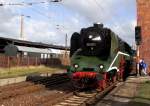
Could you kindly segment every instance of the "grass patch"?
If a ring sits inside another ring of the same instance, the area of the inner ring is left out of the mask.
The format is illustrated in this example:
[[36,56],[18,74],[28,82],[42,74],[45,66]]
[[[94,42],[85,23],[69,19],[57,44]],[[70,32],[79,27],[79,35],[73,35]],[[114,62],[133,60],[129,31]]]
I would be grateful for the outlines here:
[[52,73],[63,69],[59,68],[52,68],[44,66],[40,66],[34,67],[36,66],[31,66],[29,67],[18,67],[7,69],[9,68],[5,69],[0,69],[0,79],[5,78],[9,78],[13,77],[22,76],[28,75],[36,73],[38,74],[45,73]]

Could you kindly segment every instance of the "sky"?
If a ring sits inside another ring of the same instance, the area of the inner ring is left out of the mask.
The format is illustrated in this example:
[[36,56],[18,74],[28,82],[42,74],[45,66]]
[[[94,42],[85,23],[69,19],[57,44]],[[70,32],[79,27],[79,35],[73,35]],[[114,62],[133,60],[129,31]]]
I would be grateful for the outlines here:
[[[50,0],[0,0],[0,3],[7,4],[3,6],[0,6],[0,36],[2,37],[6,37],[11,38],[20,39],[20,16],[24,14],[23,35],[26,40],[37,42],[40,42],[57,45],[65,45],[65,39],[66,33],[68,36],[68,46],[70,42],[71,33],[75,32],[80,32],[80,28],[85,28],[91,26],[96,22],[103,23],[105,27],[108,27],[120,37],[124,40],[131,45],[135,43],[134,36],[134,28],[136,25],[136,0],[80,0],[62,0],[62,1],[58,3],[50,2]],[[6,5],[8,4],[24,4],[22,5]],[[27,3],[38,3],[31,5],[27,5]],[[41,2],[46,2],[44,3],[39,3]]]

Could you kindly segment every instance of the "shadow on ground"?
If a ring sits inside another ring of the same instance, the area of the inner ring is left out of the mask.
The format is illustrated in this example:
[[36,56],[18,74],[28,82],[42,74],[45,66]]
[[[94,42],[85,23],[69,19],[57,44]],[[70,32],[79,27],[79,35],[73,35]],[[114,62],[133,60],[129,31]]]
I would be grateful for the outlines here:
[[[138,98],[139,99],[138,101],[136,101],[137,100],[137,98],[132,100],[132,101],[129,101],[129,102],[123,102],[123,101],[115,101],[115,100],[103,100],[103,102],[99,103],[96,106],[150,106],[150,99],[147,99],[147,98]],[[141,99],[142,99],[142,100]],[[141,101],[140,100],[141,100]]]
[[[101,104],[100,105],[96,105],[96,106],[150,106],[150,104],[147,103],[142,103],[142,102],[129,102],[129,103],[124,103],[124,102],[116,102],[116,101],[111,101],[111,103],[110,102],[109,100],[107,104],[105,103],[106,105],[101,105]],[[107,102],[107,101],[106,101]],[[111,104],[111,105],[110,104]]]
[[32,75],[27,77],[26,81],[31,82],[35,84],[39,84],[43,85],[49,90],[53,90],[65,92],[68,92],[73,90],[73,88],[71,84],[70,80],[66,73],[61,73],[59,74],[53,74],[49,76]]

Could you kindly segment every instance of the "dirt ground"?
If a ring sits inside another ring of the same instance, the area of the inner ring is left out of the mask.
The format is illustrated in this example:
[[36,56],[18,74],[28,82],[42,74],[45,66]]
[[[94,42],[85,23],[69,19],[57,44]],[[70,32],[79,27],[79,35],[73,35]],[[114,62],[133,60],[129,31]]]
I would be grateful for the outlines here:
[[111,91],[108,95],[101,100],[96,106],[150,106],[150,101],[149,104],[137,102],[134,101],[134,99],[136,96],[137,90],[140,84],[145,81],[150,80],[150,77],[148,76],[144,76],[146,77],[130,77],[125,81],[127,82],[122,83],[124,82],[119,83],[115,89]]

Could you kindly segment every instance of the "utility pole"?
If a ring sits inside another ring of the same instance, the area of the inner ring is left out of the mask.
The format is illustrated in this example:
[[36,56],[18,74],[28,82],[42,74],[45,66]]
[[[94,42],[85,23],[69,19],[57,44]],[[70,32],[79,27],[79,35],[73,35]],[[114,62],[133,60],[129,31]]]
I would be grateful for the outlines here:
[[65,55],[67,55],[67,46],[68,36],[66,32],[65,41],[65,47],[66,47],[65,51]]
[[137,53],[136,57],[137,63],[137,76],[140,76],[141,72],[139,64],[140,60],[140,49],[139,49],[142,41],[141,34],[141,27],[140,26],[136,26],[135,29],[135,37],[137,48],[136,49]]
[[[67,44],[68,40],[68,36],[66,32],[65,33],[64,41],[65,43],[65,51],[64,49],[63,54],[62,58],[63,56],[64,65],[67,65],[68,61],[67,63],[68,58],[67,53],[67,48],[68,42]],[[62,30],[62,27],[64,30],[64,26],[57,25],[56,29],[57,29],[63,32],[64,33]]]
[[23,31],[23,29],[24,25],[23,27],[24,21],[24,15],[21,15],[21,16],[20,20],[21,18],[20,23],[21,23],[20,26],[20,39],[23,40],[24,40]]
[[67,55],[67,44],[68,36],[66,32],[65,39],[65,49],[64,58],[64,62],[66,66],[68,62],[66,61],[68,60]]
[[20,18],[20,38],[21,40],[25,40],[24,33],[24,17],[29,18],[31,17],[29,16],[21,15]]

